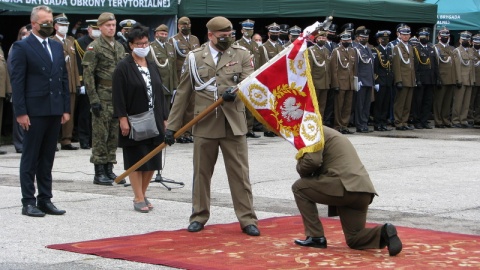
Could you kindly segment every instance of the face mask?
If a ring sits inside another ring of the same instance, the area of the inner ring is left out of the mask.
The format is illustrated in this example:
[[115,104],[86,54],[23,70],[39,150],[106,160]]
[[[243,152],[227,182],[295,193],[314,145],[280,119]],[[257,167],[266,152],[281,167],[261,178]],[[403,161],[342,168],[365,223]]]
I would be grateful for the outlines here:
[[367,44],[367,40],[363,39],[360,41],[360,44],[365,45]]
[[100,37],[101,33],[101,31],[99,30],[92,30],[91,34],[93,38],[97,38]]
[[470,47],[469,41],[462,41],[461,45],[464,47]]
[[442,43],[448,43],[449,39],[449,37],[441,37],[441,39],[440,39]]
[[243,32],[243,36],[246,38],[250,38],[253,34],[253,30],[247,30]]
[[317,44],[320,48],[321,47],[325,45],[325,41],[323,40],[319,40],[318,42],[317,40]]
[[262,42],[261,41],[257,41],[255,42],[259,45],[257,46],[261,46],[262,44]]
[[22,40],[28,37],[26,36],[22,36],[21,38]]
[[380,44],[384,46],[386,46],[388,44],[389,40],[390,39],[381,39]]
[[480,49],[480,44],[475,44],[474,47],[477,51],[478,50]]
[[163,37],[161,36],[157,38],[159,42],[165,43],[167,41],[167,37]]
[[183,35],[189,35],[190,33],[190,28],[182,28],[181,31]]
[[270,35],[269,39],[270,37],[270,40],[275,41],[277,41],[279,37],[279,35]]
[[428,39],[424,38],[420,38],[420,43],[424,45],[426,45],[428,43]]
[[57,32],[63,35],[65,35],[68,31],[68,26],[59,26]]
[[342,42],[342,46],[345,46],[343,47],[347,48],[351,45],[350,44],[349,42]]
[[288,35],[286,34],[280,34],[280,39],[283,40],[287,40],[288,39]]
[[232,42],[232,38],[230,37],[216,37],[217,39],[217,43],[213,45],[219,50],[222,51],[228,50],[227,49],[231,46]]
[[50,36],[53,32],[54,29],[52,23],[46,23],[42,24],[38,24],[40,25],[40,30],[38,31],[40,35],[44,38],[46,38]]
[[133,50],[133,54],[134,52],[137,56],[142,57],[146,57],[150,51],[150,47],[148,46],[144,48],[134,48]]
[[336,35],[332,34],[327,34],[327,38],[328,40],[332,40],[335,39]]

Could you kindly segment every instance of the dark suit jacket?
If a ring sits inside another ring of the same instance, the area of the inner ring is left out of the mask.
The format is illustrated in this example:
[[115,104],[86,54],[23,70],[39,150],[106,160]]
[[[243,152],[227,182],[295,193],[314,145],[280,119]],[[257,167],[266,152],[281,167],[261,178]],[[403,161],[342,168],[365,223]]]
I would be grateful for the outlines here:
[[[131,55],[129,55],[119,62],[113,74],[112,90],[114,113],[113,117],[126,117],[129,115],[139,114],[148,111],[148,104],[147,87],[145,81]],[[157,137],[143,141],[135,141],[126,136],[119,134],[119,146],[129,146],[147,143],[153,143],[157,145],[163,141],[165,127],[163,121],[167,119],[168,115],[168,107],[165,102],[160,74],[154,62],[149,59],[147,61],[151,79],[152,88],[154,96],[154,111],[157,127],[160,133]]]
[[14,110],[15,116],[27,115],[32,116],[52,116],[63,115],[63,113],[70,113],[70,103],[68,75],[65,63],[63,48],[61,44],[50,39],[48,41],[52,52],[53,62],[52,61],[37,38],[32,34],[26,39],[15,42],[12,46],[8,66],[11,77]]
[[[376,47],[376,55],[374,63],[374,70],[376,77],[376,84],[383,86],[392,86],[394,80],[392,64],[392,51],[390,47],[386,47],[385,49],[380,45]],[[382,62],[383,64],[385,66],[382,66]]]
[[359,43],[355,47],[357,50],[357,74],[359,82],[361,82],[363,87],[373,87],[375,83],[374,74],[374,63],[373,65],[374,60],[371,51],[368,47],[365,47]]

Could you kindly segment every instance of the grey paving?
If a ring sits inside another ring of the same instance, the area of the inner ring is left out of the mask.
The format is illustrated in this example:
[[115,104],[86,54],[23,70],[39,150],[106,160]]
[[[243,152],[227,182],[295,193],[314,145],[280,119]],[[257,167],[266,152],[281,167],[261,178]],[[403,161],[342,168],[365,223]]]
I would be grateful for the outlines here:
[[[155,206],[155,210],[145,215],[133,211],[131,188],[118,185],[107,187],[92,185],[93,167],[89,162],[90,150],[61,151],[57,153],[53,170],[54,203],[60,208],[68,210],[66,215],[37,218],[22,216],[18,172],[20,155],[15,153],[13,146],[1,146],[8,154],[0,156],[0,192],[2,200],[0,207],[0,269],[170,269],[165,267],[47,249],[45,245],[152,232],[158,230],[174,230],[186,228],[191,207],[192,167],[192,144],[176,144],[165,151],[165,167],[162,173],[164,177],[185,183],[185,188],[168,190],[158,183],[152,183],[148,192],[150,199]],[[480,235],[480,202],[478,198],[480,193],[480,129],[435,129],[429,130],[378,132],[349,135],[372,179],[379,195],[371,205],[368,222],[391,222],[397,225],[459,233]],[[248,139],[249,149],[250,174],[257,214],[261,219],[272,217],[298,214],[291,190],[291,185],[298,177],[295,171],[295,149],[287,142],[279,138]],[[220,155],[212,181],[212,216],[208,224],[237,222],[233,210],[222,157]],[[120,148],[117,153],[119,163],[115,170],[118,175],[123,171],[122,153]],[[326,206],[319,206],[320,214],[326,217]]]

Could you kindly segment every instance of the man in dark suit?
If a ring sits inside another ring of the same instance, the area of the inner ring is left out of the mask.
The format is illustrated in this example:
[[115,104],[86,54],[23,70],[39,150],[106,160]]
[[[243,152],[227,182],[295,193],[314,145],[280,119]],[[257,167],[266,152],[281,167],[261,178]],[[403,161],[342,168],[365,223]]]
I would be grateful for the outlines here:
[[318,217],[318,211],[316,203],[328,205],[329,216],[339,216],[347,244],[350,248],[362,250],[388,247],[389,256],[394,256],[401,252],[402,245],[394,225],[388,223],[371,228],[365,228],[366,218],[369,205],[377,194],[367,172],[351,142],[344,136],[331,128],[323,127],[325,144],[323,149],[316,152],[306,153],[298,161],[296,168],[301,178],[293,184],[292,189],[296,203],[302,217],[306,236],[306,240],[295,240],[295,244],[302,246],[318,248],[327,248],[327,242],[321,222]]
[[[12,87],[14,112],[18,123],[25,131],[22,156],[20,163],[20,179],[22,195],[22,214],[35,217],[42,217],[46,214],[61,215],[66,211],[57,209],[51,201],[52,195],[52,171],[58,135],[62,124],[68,121],[70,117],[70,103],[68,77],[62,45],[48,38],[53,32],[53,21],[52,10],[46,6],[38,6],[33,8],[31,15],[32,33],[28,38],[15,42],[12,47],[9,59],[9,69]],[[35,177],[38,185],[38,196],[35,198]]]

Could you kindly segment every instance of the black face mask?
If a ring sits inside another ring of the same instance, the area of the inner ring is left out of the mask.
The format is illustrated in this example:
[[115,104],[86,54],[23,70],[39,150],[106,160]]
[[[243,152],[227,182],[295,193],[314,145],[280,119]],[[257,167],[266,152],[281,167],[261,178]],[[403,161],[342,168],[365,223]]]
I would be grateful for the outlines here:
[[40,30],[38,31],[40,35],[44,38],[46,38],[50,36],[53,32],[53,24],[51,23],[42,23],[44,24],[39,24],[40,26]]
[[192,29],[186,27],[184,28],[182,28],[181,31],[183,35],[189,35],[190,34],[190,30]]
[[319,40],[318,42],[317,40],[317,44],[320,48],[321,47],[325,45],[325,41],[323,40]]
[[426,45],[428,43],[428,39],[426,38],[420,38],[420,40],[419,40],[422,45]]
[[466,48],[469,47],[470,47],[470,45],[469,41],[462,41],[461,45]]
[[270,40],[275,41],[277,41],[279,37],[279,35],[270,35],[269,39],[270,37]]
[[159,36],[158,38],[157,38],[159,42],[165,43],[167,41],[168,37]]
[[336,35],[334,34],[327,34],[327,39],[330,40],[334,40],[336,37]]
[[380,42],[380,43],[382,46],[386,46],[388,44],[389,40],[390,39],[384,38],[382,38]]
[[441,37],[441,39],[440,39],[442,43],[447,43],[449,39],[449,37]]
[[361,41],[360,39],[360,44],[365,45],[367,44],[367,40],[362,39]]
[[473,47],[477,50],[479,50],[480,48],[480,44],[475,44]]
[[287,40],[288,39],[288,35],[286,34],[280,34],[280,39],[283,40]]
[[343,47],[348,48],[349,47],[351,43],[349,42],[342,42],[342,46],[345,46]]
[[232,38],[233,37],[215,37],[217,38],[217,42],[218,43],[214,44],[217,49],[221,51],[224,51],[228,49],[231,45],[233,43]]

